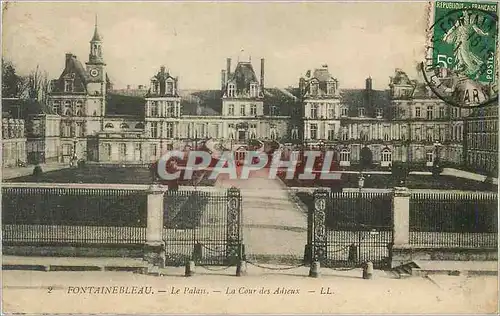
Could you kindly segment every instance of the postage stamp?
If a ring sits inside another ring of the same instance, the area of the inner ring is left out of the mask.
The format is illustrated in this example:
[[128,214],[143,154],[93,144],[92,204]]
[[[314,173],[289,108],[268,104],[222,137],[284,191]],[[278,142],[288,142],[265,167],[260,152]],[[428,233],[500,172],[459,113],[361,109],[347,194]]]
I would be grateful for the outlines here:
[[1,194],[2,309],[4,314],[140,314],[247,314],[498,314],[498,151],[498,4],[491,2],[426,1],[402,0],[256,1],[250,0],[38,1],[2,0]]
[[462,107],[480,107],[498,102],[498,27],[497,4],[485,2],[478,3],[468,2],[435,1],[430,4],[431,8],[429,14],[428,42],[426,48],[426,62],[422,64],[422,70],[425,81],[436,95],[444,101],[452,105]]

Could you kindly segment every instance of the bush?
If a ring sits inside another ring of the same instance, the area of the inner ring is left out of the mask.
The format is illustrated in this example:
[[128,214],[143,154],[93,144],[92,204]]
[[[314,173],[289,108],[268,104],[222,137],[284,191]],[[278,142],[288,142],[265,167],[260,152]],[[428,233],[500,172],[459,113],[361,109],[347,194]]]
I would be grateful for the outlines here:
[[407,165],[403,164],[393,164],[391,170],[393,179],[398,183],[398,186],[401,182],[405,182],[407,177],[409,174],[409,169]]
[[33,176],[39,176],[43,174],[43,171],[41,166],[40,165],[36,165],[33,170]]

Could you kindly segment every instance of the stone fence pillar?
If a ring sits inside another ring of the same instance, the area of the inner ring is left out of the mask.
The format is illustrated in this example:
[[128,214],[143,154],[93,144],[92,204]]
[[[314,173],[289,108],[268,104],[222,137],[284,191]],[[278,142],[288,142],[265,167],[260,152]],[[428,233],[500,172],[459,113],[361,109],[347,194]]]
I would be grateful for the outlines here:
[[165,252],[163,238],[162,234],[163,230],[164,202],[164,190],[157,185],[153,184],[148,190],[147,201],[147,217],[146,240],[144,255],[144,259],[150,263],[163,267],[165,262]]
[[409,246],[409,219],[410,197],[411,194],[408,188],[404,187],[395,187],[392,203],[393,236],[393,240],[391,252],[391,266],[393,267],[406,262],[412,258],[407,258]]

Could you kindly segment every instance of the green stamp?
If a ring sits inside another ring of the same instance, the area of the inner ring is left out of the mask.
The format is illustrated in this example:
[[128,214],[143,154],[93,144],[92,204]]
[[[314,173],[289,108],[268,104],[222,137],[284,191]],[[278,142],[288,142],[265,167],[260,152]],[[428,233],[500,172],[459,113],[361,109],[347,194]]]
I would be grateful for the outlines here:
[[497,52],[498,22],[497,13],[499,4],[492,2],[437,1],[432,3],[431,16],[431,24],[428,30],[429,42],[427,48],[427,54],[426,63],[421,65],[425,81],[439,97],[455,106],[466,107],[484,106],[498,101],[498,56]]

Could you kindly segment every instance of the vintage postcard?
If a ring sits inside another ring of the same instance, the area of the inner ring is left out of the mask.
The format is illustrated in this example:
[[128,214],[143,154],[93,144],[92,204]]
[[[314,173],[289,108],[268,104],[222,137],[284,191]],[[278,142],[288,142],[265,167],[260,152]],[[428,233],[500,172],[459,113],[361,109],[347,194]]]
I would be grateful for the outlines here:
[[153,2],[40,2],[2,1],[2,172],[1,191],[2,271],[2,312],[6,314],[250,314],[377,314],[498,313],[498,3],[494,1],[361,1]]

